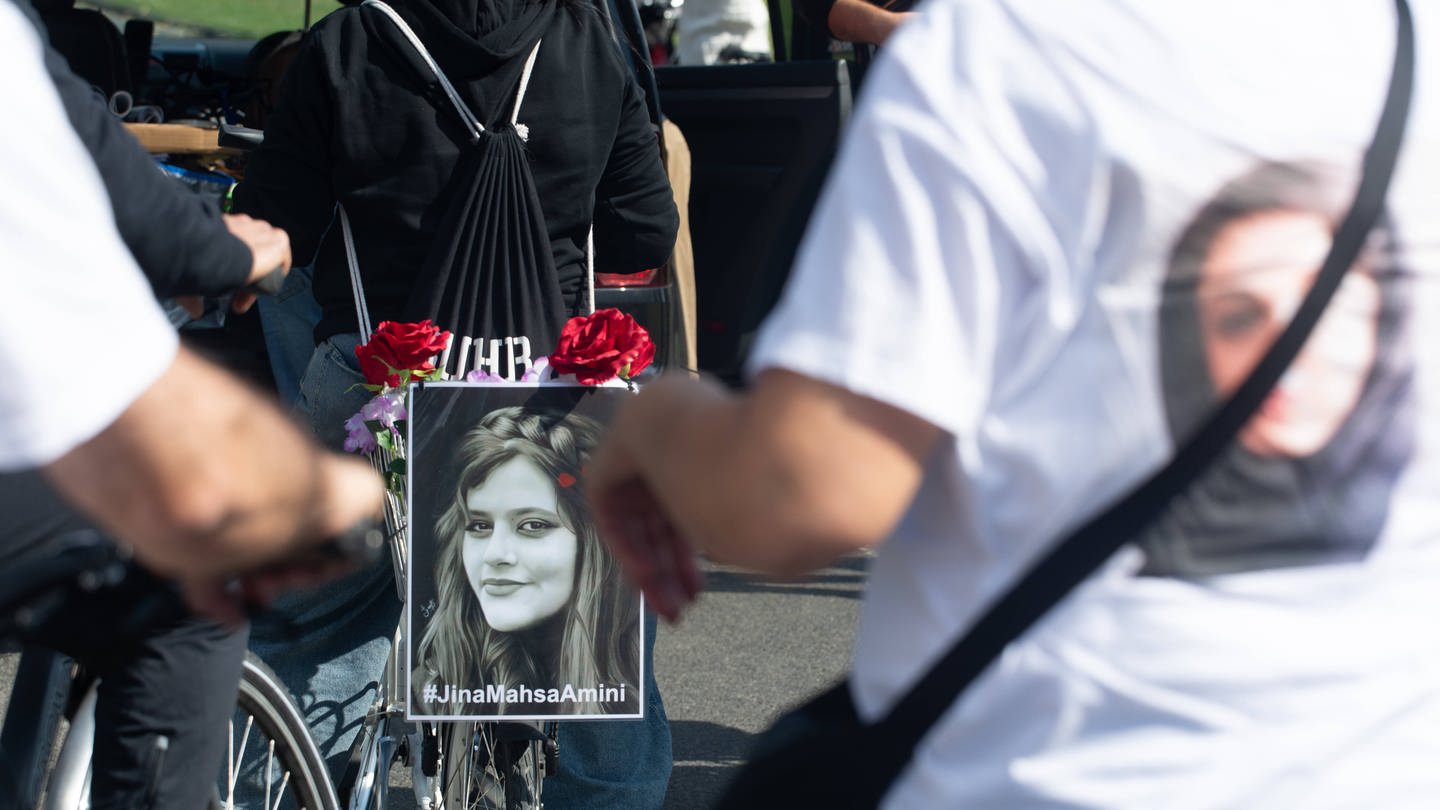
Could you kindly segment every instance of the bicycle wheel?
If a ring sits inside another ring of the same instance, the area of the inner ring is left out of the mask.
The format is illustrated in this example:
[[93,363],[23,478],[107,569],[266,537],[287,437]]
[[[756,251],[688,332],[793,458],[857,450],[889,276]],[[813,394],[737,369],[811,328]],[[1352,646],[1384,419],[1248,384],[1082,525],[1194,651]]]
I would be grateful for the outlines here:
[[310,736],[307,725],[282,682],[260,659],[247,652],[237,699],[237,711],[231,725],[229,746],[219,788],[220,806],[226,810],[236,807],[262,807],[266,810],[339,810],[339,801],[320,752]]
[[557,752],[554,723],[504,722],[445,724],[449,731],[444,735],[449,744],[442,751],[444,763],[446,807],[467,810],[539,810],[543,807],[542,792],[544,775],[554,770]]

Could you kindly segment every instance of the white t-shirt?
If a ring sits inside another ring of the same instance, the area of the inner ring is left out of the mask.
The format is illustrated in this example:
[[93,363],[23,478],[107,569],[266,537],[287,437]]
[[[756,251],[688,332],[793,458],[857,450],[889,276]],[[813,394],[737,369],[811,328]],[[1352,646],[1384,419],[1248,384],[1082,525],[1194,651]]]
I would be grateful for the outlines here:
[[684,65],[704,65],[718,63],[722,50],[732,45],[747,53],[772,54],[769,14],[765,0],[687,0],[675,26],[676,47],[674,56],[676,63]]
[[[877,717],[1051,543],[1162,464],[1199,417],[1248,367],[1288,316],[1325,248],[1325,219],[1343,214],[1360,153],[1372,136],[1392,66],[1395,18],[1386,0],[1306,3],[933,0],[887,44],[870,78],[784,296],[756,342],[749,370],[783,366],[918,414],[950,434],[909,512],[874,560],[858,633],[852,688],[863,717]],[[1434,808],[1440,797],[1440,468],[1440,84],[1440,20],[1431,4],[1416,3],[1417,80],[1407,142],[1390,195],[1384,235],[1347,279],[1307,349],[1231,450],[1167,516],[1021,639],[947,713],[886,801],[893,808]]]
[[43,66],[41,42],[34,26],[10,2],[0,2],[0,52],[6,78],[2,99],[12,119],[0,132],[0,329],[0,471],[45,465],[102,431],[171,364],[179,341],[117,231],[98,172],[68,121],[58,95]]

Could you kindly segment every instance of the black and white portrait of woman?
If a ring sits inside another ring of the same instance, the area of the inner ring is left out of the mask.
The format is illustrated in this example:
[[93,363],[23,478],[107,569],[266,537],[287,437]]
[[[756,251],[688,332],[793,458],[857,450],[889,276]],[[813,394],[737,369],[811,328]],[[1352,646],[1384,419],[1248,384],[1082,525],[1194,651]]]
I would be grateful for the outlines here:
[[[454,445],[445,449],[434,439],[412,459],[412,486],[430,491],[425,512],[412,512],[413,570],[416,583],[433,571],[433,582],[412,590],[411,622],[411,717],[638,716],[640,709],[640,597],[624,582],[619,566],[600,541],[583,494],[585,463],[603,433],[603,422],[575,410],[576,388],[534,397],[524,404],[496,405],[505,388],[436,387],[417,396],[412,418],[425,422],[427,414],[445,414],[444,426],[429,425]],[[472,408],[426,409],[422,397],[469,397],[486,410],[476,418]]]
[[[1397,233],[1384,215],[1297,357],[1228,450],[1145,536],[1145,573],[1186,577],[1361,560],[1374,546],[1387,521],[1391,495],[1413,446],[1413,363],[1408,339],[1407,273],[1396,262]],[[1288,323],[1312,284],[1355,192],[1355,172],[1316,163],[1263,163],[1225,185],[1182,231],[1170,255],[1159,319],[1161,377],[1166,416],[1174,442],[1182,442],[1220,402],[1232,395]]]

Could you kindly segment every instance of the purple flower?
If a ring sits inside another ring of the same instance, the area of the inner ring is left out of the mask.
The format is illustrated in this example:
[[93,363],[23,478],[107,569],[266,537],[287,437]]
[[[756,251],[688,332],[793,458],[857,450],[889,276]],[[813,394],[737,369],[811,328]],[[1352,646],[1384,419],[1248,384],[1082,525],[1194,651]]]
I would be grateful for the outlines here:
[[373,434],[367,425],[362,410],[351,417],[344,423],[348,435],[343,444],[343,449],[348,452],[370,454],[378,451],[378,445]]
[[364,421],[377,421],[391,430],[395,430],[395,422],[406,419],[407,415],[405,407],[405,395],[403,391],[397,390],[377,395],[362,407],[358,415]]
[[531,366],[522,376],[520,382],[537,382],[546,378],[546,372],[549,367],[549,359],[545,356],[535,358]]
[[498,375],[493,374],[481,368],[476,368],[468,372],[464,378],[464,382],[505,382],[504,378]]

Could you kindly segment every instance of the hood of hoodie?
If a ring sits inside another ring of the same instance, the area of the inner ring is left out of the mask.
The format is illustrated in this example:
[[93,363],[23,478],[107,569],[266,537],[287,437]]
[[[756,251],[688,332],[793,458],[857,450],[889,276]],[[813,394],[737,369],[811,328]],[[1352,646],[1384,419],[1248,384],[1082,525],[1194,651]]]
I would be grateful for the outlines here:
[[[508,76],[513,73],[516,83],[526,55],[547,28],[556,10],[558,0],[388,0],[389,4],[406,20],[446,74],[457,83],[499,73]],[[414,61],[413,49],[387,21],[378,21],[375,14],[370,24],[381,37]]]

